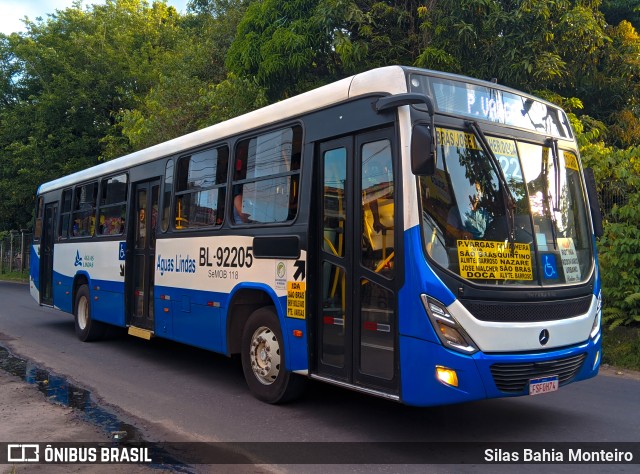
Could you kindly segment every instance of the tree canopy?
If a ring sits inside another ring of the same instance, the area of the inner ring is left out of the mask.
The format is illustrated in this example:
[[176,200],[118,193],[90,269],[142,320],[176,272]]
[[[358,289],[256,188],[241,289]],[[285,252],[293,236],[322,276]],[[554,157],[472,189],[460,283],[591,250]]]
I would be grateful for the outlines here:
[[640,12],[640,0],[431,0],[421,1],[321,0],[192,0],[184,16],[162,1],[108,0],[102,5],[83,7],[81,1],[42,20],[28,21],[25,34],[0,35],[0,193],[0,215],[5,227],[29,226],[34,191],[38,183],[197,129],[368,68],[391,64],[415,65],[490,79],[552,99],[573,113],[605,145],[628,149],[640,140],[640,40],[636,28]]
[[366,69],[393,64],[413,65],[493,80],[541,96],[564,107],[569,112],[580,143],[583,162],[595,168],[603,196],[613,195],[612,182],[627,191],[607,213],[606,233],[599,245],[607,297],[622,302],[608,312],[618,323],[640,318],[640,269],[638,193],[640,157],[640,0],[415,0],[393,1],[355,0],[190,0],[187,14],[180,14],[161,0],[108,0],[102,5],[83,6],[81,0],[44,18],[26,22],[26,32],[0,36],[0,231],[31,226],[35,191],[40,183],[195,130]]
[[413,65],[489,79],[542,96],[567,108],[581,128],[584,141],[623,150],[640,144],[640,38],[636,29],[640,19],[640,0],[415,0],[393,1],[355,0],[191,0],[186,14],[180,14],[161,0],[106,0],[105,4],[85,7],[80,1],[41,20],[27,22],[26,32],[0,36],[0,223],[5,228],[30,226],[34,192],[39,183],[174,137],[366,69],[391,64]]

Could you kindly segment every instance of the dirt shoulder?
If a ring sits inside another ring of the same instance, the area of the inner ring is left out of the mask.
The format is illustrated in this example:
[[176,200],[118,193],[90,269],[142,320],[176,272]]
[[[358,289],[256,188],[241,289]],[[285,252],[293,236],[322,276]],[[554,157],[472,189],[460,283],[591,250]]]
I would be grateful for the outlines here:
[[[25,382],[19,378],[0,370],[0,442],[13,443],[39,442],[43,443],[52,442],[102,442],[107,443],[111,441],[108,434],[103,432],[92,424],[81,419],[73,408],[66,407],[49,403],[36,387]],[[0,464],[0,474],[40,473],[66,473],[87,472],[88,465],[32,465],[18,464],[12,465]],[[98,465],[90,465],[91,473],[149,473],[158,471],[148,467],[128,464],[118,465]]]
[[622,369],[610,366],[605,364],[600,367],[599,374],[607,376],[618,377],[635,380],[640,380],[640,371],[636,371],[629,369]]

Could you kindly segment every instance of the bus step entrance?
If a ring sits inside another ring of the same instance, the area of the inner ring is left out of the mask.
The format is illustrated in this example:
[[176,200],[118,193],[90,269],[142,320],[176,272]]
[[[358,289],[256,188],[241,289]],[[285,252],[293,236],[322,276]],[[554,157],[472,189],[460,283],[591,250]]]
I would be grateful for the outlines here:
[[150,340],[153,335],[153,332],[149,330],[133,326],[129,326],[128,330],[128,334],[137,337],[147,340]]

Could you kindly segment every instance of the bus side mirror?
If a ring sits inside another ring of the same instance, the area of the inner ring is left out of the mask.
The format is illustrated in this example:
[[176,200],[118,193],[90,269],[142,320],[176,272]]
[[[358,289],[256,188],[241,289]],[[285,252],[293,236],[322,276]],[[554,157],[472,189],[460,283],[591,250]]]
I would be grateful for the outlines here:
[[594,172],[592,168],[584,168],[584,174],[588,199],[592,218],[594,234],[598,237],[604,236],[603,221],[599,203]]
[[420,176],[430,176],[435,174],[437,161],[435,138],[433,131],[433,127],[423,123],[418,123],[413,126],[411,142],[411,167],[413,174]]
[[432,98],[426,94],[414,93],[405,93],[389,96],[378,99],[375,104],[375,109],[379,113],[402,106],[421,104],[425,105],[430,117],[430,124],[417,123],[413,127],[411,145],[411,162],[412,172],[416,175],[431,175],[435,174],[436,166],[436,143],[434,118],[435,114],[435,106]]

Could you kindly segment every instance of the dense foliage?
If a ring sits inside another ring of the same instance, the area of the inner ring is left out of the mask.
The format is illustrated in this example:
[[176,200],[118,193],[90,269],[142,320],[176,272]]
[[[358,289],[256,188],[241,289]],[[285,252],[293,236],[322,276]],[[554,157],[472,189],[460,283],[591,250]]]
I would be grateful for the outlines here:
[[106,0],[104,5],[84,7],[81,1],[42,20],[28,21],[25,33],[0,36],[0,230],[31,226],[34,193],[39,183],[217,122],[362,70],[389,64],[415,65],[489,79],[543,96],[565,107],[572,115],[581,142],[583,161],[594,168],[606,203],[606,232],[599,245],[608,318],[616,325],[640,319],[640,205],[638,191],[640,163],[640,0],[413,0],[395,1],[353,0],[191,0],[187,14],[181,15],[162,1],[130,0]]

